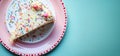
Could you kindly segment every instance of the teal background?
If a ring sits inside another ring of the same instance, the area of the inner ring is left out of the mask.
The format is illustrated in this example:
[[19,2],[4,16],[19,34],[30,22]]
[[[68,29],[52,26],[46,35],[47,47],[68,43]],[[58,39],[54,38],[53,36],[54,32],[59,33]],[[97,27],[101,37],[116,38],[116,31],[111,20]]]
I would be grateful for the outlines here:
[[[68,17],[68,21],[67,30],[64,37],[62,41],[57,48],[56,48],[52,51],[45,55],[46,56],[120,56],[120,0],[63,0],[65,4],[67,11]],[[1,45],[0,46],[0,56],[16,56],[7,50]]]

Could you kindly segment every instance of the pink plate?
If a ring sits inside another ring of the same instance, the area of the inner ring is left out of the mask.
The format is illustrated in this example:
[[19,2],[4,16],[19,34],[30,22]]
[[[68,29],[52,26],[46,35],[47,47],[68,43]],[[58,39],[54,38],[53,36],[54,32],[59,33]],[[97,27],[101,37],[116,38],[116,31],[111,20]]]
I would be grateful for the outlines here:
[[11,45],[9,40],[10,38],[10,33],[9,35],[8,30],[6,26],[5,21],[6,17],[7,9],[8,8],[10,3],[12,0],[0,0],[0,41],[3,45],[4,46],[9,50],[14,53],[18,55],[27,56],[37,56],[42,55],[47,53],[56,47],[61,40],[63,36],[66,29],[67,20],[66,17],[67,19],[66,12],[64,5],[65,4],[61,1],[63,0],[47,0],[45,1],[49,1],[52,5],[55,11],[55,18],[56,18],[53,30],[52,31],[48,37],[42,41],[35,43],[28,43],[16,42],[16,45],[15,46]]

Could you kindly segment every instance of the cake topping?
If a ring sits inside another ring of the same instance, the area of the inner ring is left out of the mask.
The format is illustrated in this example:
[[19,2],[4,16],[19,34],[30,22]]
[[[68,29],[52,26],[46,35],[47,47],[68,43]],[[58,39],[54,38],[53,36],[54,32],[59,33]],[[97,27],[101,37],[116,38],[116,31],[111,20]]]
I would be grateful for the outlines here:
[[32,3],[31,7],[35,10],[37,11],[42,10],[42,4],[38,2],[34,2],[36,3]]

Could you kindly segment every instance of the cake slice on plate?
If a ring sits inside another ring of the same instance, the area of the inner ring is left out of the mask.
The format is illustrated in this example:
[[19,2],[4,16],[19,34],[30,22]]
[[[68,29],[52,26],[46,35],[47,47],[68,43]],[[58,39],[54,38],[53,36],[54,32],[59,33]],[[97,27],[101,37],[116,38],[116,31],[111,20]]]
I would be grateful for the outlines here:
[[11,32],[10,33],[11,37],[10,38],[10,42],[12,43],[17,39],[27,34],[32,31],[36,30],[36,29],[41,27],[45,25],[50,23],[54,23],[54,18],[51,11],[43,4],[40,2],[34,2],[28,5],[26,4],[19,4],[19,8],[16,12],[18,13],[18,17],[17,15],[18,19],[17,20],[9,19],[9,21],[11,20],[16,23],[12,23],[15,24],[15,30]]

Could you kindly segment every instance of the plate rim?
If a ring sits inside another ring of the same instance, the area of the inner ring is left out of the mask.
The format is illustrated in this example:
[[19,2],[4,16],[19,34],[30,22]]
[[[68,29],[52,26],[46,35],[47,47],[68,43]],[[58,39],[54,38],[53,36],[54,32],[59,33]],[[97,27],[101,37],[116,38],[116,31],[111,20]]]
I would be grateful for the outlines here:
[[40,55],[40,56],[45,54],[51,51],[59,44],[63,37],[65,33],[67,25],[67,13],[66,8],[64,4],[63,0],[59,0],[60,4],[61,2],[62,8],[64,11],[65,12],[63,12],[65,17],[64,20],[65,20],[64,25],[62,32],[62,33],[58,38],[58,39],[53,45],[53,46],[48,49],[43,51],[43,52],[33,54],[29,54],[19,53],[14,50],[13,50],[6,45],[1,39],[0,37],[0,43],[7,49],[13,53],[19,55],[29,56],[33,56]]

